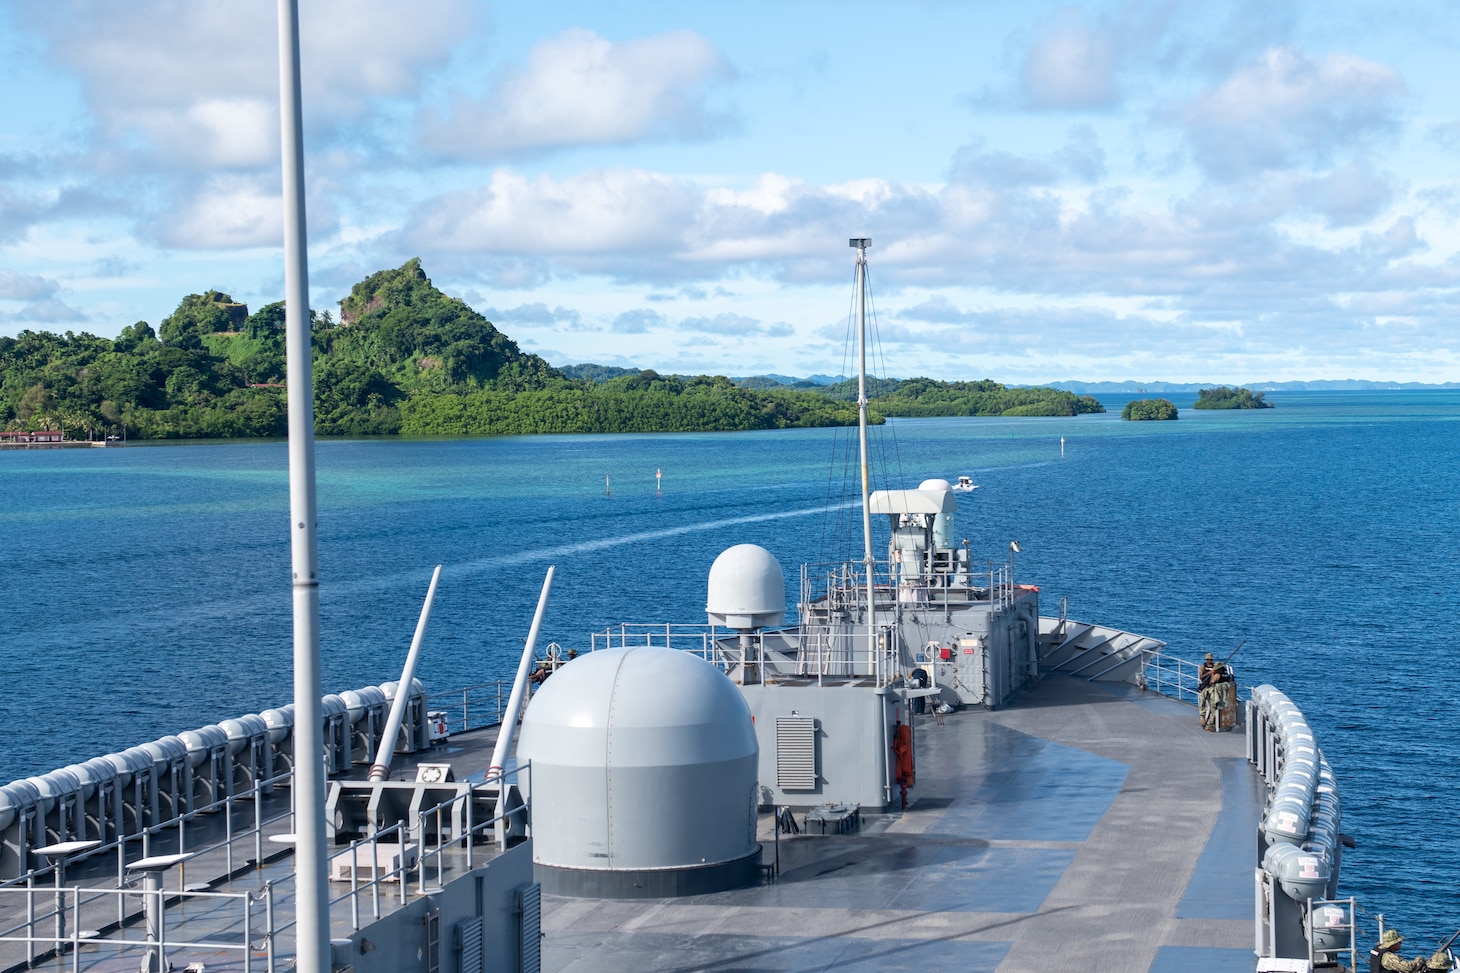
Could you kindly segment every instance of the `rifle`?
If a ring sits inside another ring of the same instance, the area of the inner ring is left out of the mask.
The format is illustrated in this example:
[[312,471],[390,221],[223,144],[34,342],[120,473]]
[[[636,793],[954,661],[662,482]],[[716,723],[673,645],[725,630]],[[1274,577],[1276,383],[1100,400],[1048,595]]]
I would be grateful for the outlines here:
[[1445,952],[1452,943],[1458,938],[1460,938],[1460,930],[1457,931],[1441,943],[1435,952]]
[[1222,665],[1225,666],[1245,644],[1247,640],[1245,639],[1238,643],[1238,646],[1223,660]]

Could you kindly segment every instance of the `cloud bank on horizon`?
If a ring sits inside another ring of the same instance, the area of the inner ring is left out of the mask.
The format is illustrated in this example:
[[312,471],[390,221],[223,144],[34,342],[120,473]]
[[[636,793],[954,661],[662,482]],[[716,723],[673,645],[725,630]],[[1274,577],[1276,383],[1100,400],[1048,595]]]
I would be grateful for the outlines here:
[[[438,286],[469,301],[521,344],[560,365],[581,361],[728,374],[837,372],[853,282],[849,236],[871,236],[871,273],[886,371],[948,379],[1229,381],[1351,378],[1451,382],[1460,370],[1460,232],[1460,112],[1448,97],[1460,9],[1440,2],[1262,4],[1246,0],[1004,4],[918,3],[491,4],[459,0],[303,0],[302,22],[313,304],[329,308],[361,277],[418,255]],[[185,294],[216,287],[256,306],[282,295],[274,6],[250,0],[0,3],[7,114],[0,127],[0,332],[76,330],[111,336],[138,319],[159,323]]]

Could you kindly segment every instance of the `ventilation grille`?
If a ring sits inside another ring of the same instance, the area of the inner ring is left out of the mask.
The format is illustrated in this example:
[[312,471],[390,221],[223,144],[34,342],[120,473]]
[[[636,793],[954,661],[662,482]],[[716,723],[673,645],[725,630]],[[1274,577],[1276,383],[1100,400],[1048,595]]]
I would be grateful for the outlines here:
[[483,946],[483,917],[476,916],[459,922],[456,927],[460,953],[459,973],[484,973]]
[[521,886],[518,890],[518,907],[520,915],[520,927],[521,943],[520,952],[521,960],[519,968],[522,973],[541,973],[541,886],[537,883]]
[[777,784],[780,789],[790,791],[815,790],[817,784],[816,763],[816,720],[810,717],[793,716],[776,718],[776,762]]

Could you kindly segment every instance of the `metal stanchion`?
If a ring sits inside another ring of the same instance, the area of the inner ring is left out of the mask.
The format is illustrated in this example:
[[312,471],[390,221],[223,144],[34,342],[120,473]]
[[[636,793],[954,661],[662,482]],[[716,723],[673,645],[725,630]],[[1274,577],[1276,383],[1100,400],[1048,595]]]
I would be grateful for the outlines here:
[[142,892],[145,924],[148,947],[140,966],[140,973],[167,973],[171,968],[165,953],[165,894],[163,884],[163,875],[166,870],[193,857],[193,852],[144,858],[128,864],[128,870],[133,873],[141,873],[143,880]]
[[32,853],[46,857],[54,862],[55,892],[55,950],[59,954],[66,939],[65,910],[63,895],[65,866],[70,858],[94,850],[103,843],[99,840],[85,840],[64,842],[31,849]]

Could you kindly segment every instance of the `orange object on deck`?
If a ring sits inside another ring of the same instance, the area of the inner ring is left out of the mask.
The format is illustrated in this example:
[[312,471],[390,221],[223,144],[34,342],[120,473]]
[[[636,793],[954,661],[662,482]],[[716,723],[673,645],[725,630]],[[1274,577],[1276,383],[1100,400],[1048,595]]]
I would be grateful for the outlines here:
[[899,723],[895,729],[891,746],[895,756],[895,779],[898,784],[905,787],[915,786],[915,762],[912,743],[912,731],[909,725]]

